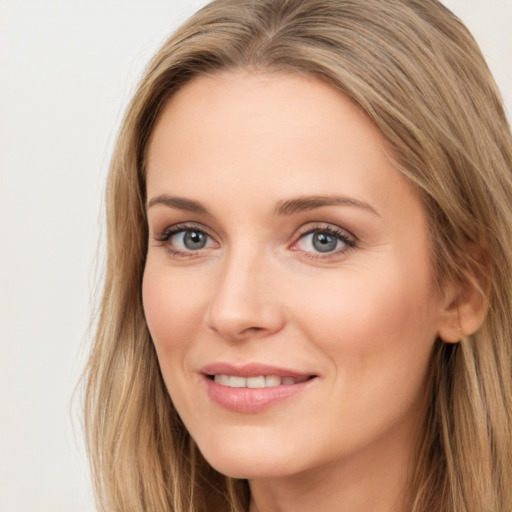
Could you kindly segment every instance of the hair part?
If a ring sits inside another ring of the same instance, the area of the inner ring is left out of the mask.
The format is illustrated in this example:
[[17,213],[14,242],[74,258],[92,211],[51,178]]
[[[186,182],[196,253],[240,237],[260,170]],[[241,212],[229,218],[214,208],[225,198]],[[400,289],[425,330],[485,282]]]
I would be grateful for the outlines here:
[[483,327],[454,346],[437,340],[431,360],[430,385],[431,394],[423,444],[418,448],[418,463],[411,478],[412,512],[507,512],[512,509],[511,417],[512,391],[511,361],[512,329],[512,141],[500,95],[475,41],[460,21],[435,0],[214,0],[171,36],[152,60],[127,111],[114,152],[107,185],[107,265],[96,340],[86,370],[85,408],[87,437],[100,510],[131,512],[148,510],[182,512],[247,511],[249,498],[247,482],[227,478],[213,470],[200,454],[173,407],[163,381],[142,310],[141,285],[148,237],[145,210],[145,156],[152,129],[166,101],[196,76],[240,69],[263,73],[284,72],[317,77],[351,99],[380,130],[389,143],[397,170],[415,185],[427,209],[432,243],[432,261],[440,294],[446,281],[466,281],[478,286],[490,306]]

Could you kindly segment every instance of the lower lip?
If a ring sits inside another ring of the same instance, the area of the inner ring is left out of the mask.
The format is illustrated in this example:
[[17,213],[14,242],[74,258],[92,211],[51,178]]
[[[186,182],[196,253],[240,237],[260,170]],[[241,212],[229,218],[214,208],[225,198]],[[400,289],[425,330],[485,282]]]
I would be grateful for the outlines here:
[[234,388],[218,384],[210,378],[205,375],[204,379],[206,383],[208,394],[211,400],[222,407],[231,411],[242,413],[255,413],[263,411],[288,399],[298,394],[311,385],[316,379],[315,377],[301,383],[262,388]]

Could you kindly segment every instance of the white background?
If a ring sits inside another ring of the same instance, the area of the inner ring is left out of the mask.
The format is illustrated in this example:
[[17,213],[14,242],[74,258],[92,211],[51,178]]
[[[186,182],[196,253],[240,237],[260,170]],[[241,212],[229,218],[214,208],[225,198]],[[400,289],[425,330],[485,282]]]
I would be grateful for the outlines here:
[[[90,308],[97,284],[98,250],[102,234],[102,203],[106,171],[122,112],[147,61],[168,35],[206,0],[0,0],[0,439],[0,512],[85,512],[94,511],[82,438],[79,408],[71,400],[91,337],[88,331]],[[512,107],[512,0],[445,0],[446,4],[464,20],[478,40],[504,94],[510,118]]]

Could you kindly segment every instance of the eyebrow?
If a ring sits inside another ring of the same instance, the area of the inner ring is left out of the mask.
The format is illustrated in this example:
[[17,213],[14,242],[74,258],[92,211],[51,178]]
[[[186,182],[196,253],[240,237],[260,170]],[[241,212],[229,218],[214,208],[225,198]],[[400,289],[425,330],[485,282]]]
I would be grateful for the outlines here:
[[368,211],[380,217],[380,214],[369,204],[351,197],[336,195],[315,195],[311,196],[303,196],[279,202],[275,209],[275,213],[279,215],[289,215],[301,212],[309,211],[318,208],[326,206],[354,206]]
[[171,196],[166,194],[162,194],[153,198],[148,202],[147,209],[148,209],[156,205],[163,205],[168,207],[186,211],[194,213],[207,215],[209,213],[207,209],[200,203],[196,201],[190,199],[179,197]]
[[[368,203],[350,197],[337,195],[313,195],[311,196],[302,196],[278,202],[274,210],[274,214],[279,215],[292,215],[296,213],[309,211],[326,206],[351,206],[360,208],[368,211],[380,217],[378,212]],[[153,198],[148,202],[147,209],[157,205],[163,205],[168,207],[203,215],[209,215],[208,209],[199,202],[190,199],[163,194]]]

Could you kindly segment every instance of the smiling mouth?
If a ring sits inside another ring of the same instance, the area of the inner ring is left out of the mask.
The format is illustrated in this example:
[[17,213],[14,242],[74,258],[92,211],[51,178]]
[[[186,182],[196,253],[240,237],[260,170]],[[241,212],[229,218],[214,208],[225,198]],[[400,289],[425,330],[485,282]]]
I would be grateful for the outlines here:
[[246,377],[234,375],[220,374],[216,374],[214,375],[208,375],[209,378],[219,385],[231,388],[250,388],[254,389],[259,388],[267,388],[293,385],[305,382],[315,377],[314,375],[297,377],[285,376],[283,377],[275,375],[265,375]]
[[262,412],[297,395],[301,395],[311,388],[319,375],[303,374],[280,368],[272,368],[265,365],[246,365],[238,368],[230,365],[221,363],[203,369],[203,381],[206,385],[206,391],[212,401],[223,408],[236,413],[252,414]]

